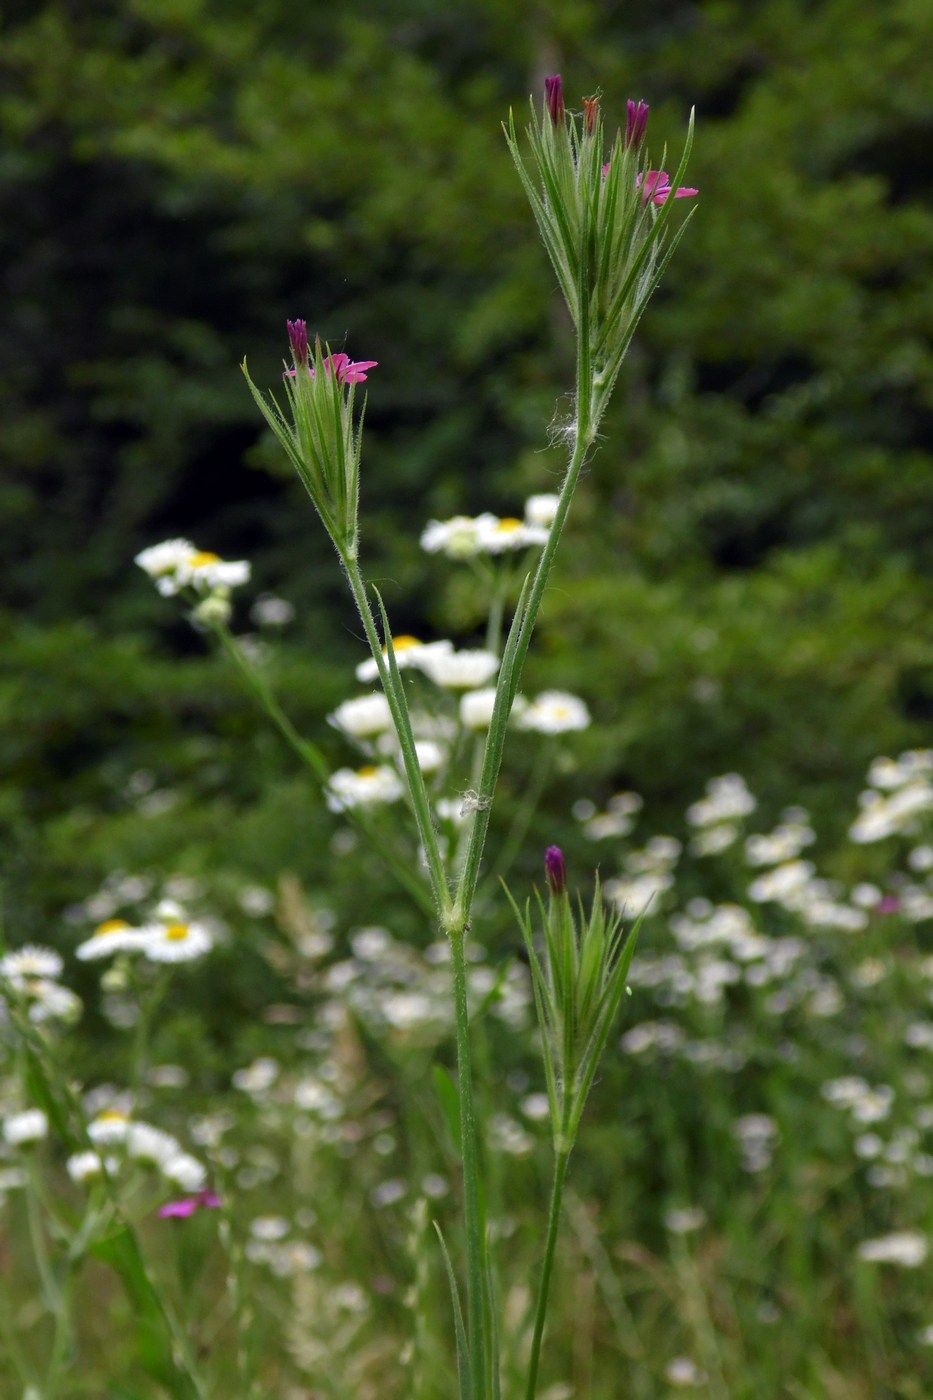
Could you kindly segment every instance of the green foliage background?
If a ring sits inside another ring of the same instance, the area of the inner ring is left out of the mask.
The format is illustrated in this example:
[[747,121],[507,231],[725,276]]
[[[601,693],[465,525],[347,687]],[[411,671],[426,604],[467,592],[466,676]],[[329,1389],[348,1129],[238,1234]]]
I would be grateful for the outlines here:
[[[424,520],[461,511],[514,511],[526,493],[553,487],[562,461],[546,430],[571,380],[570,334],[501,139],[500,120],[556,69],[572,95],[601,90],[611,120],[631,94],[651,102],[651,149],[678,148],[690,104],[697,104],[699,213],[638,336],[580,497],[528,677],[529,688],[563,684],[584,694],[598,721],[545,798],[524,859],[530,873],[546,840],[574,844],[570,804],[629,786],[646,795],[650,823],[669,828],[711,774],[738,768],[762,797],[765,820],[789,800],[807,802],[830,841],[842,831],[869,757],[928,740],[933,701],[931,602],[933,215],[927,4],[917,0],[867,7],[854,0],[670,0],[641,8],[586,0],[365,3],[350,7],[210,0],[19,3],[3,6],[0,99],[4,314],[0,328],[0,526],[3,532],[0,740],[8,936],[48,938],[61,909],[119,866],[274,881],[283,868],[326,886],[348,917],[370,917],[386,893],[343,875],[330,850],[331,820],[218,657],[211,657],[130,562],[141,546],[176,533],[255,565],[257,584],[293,600],[299,613],[269,663],[296,723],[320,734],[327,711],[349,691],[361,647],[325,538],[257,418],[237,366],[245,353],[258,383],[276,382],[286,316],[303,315],[334,344],[381,364],[369,383],[363,497],[368,571],[382,581],[398,630],[469,637],[481,620],[469,587],[416,545]],[[127,786],[141,769],[178,799],[163,816],[141,816]]]

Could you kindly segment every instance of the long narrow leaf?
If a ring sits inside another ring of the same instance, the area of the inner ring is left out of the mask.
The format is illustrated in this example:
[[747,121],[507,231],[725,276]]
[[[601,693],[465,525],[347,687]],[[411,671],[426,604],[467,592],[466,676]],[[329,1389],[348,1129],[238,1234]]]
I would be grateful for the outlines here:
[[451,1260],[440,1226],[434,1221],[434,1226],[440,1245],[450,1288],[454,1317],[459,1390],[460,1400],[473,1400],[473,1385],[460,1296]]

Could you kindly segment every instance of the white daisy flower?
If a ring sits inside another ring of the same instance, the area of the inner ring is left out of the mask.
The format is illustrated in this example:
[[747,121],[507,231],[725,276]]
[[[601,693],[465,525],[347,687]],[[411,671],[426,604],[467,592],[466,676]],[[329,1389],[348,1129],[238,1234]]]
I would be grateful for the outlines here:
[[128,1114],[118,1109],[113,1108],[102,1110],[88,1126],[88,1136],[95,1145],[110,1146],[116,1144],[125,1144],[129,1133],[131,1122]]
[[385,732],[392,727],[391,711],[386,696],[381,692],[374,693],[348,700],[339,705],[327,718],[330,723],[352,739],[366,739]]
[[24,981],[19,990],[29,1001],[27,1013],[30,1020],[36,1024],[54,1020],[66,1022],[75,1022],[80,1015],[83,1006],[80,998],[69,989],[50,979],[38,978]]
[[207,1180],[207,1172],[202,1163],[188,1153],[178,1152],[159,1164],[163,1175],[169,1180],[185,1191],[191,1193],[203,1190]]
[[480,552],[479,537],[481,531],[490,529],[498,521],[496,516],[484,513],[478,517],[456,516],[446,521],[431,520],[423,531],[420,542],[423,549],[430,553],[441,553],[453,560],[470,559]]
[[556,514],[559,498],[557,494],[548,493],[533,495],[525,501],[525,520],[530,525],[549,529],[553,522]]
[[165,596],[171,596],[177,592],[179,586],[176,581],[177,570],[197,551],[193,543],[185,539],[179,538],[165,541],[145,549],[135,556],[134,562],[140,567],[155,581],[159,592]]
[[163,963],[175,963],[193,960],[206,954],[213,947],[213,938],[204,923],[182,921],[160,922],[142,930],[143,937],[141,947],[142,954],[151,961]]
[[555,690],[543,692],[517,716],[517,723],[520,728],[551,735],[583,730],[589,726],[591,719],[587,706],[581,699],[569,693]]
[[176,1157],[181,1151],[180,1145],[172,1135],[148,1123],[133,1121],[128,1126],[125,1140],[127,1154],[134,1159],[164,1170],[166,1163]]
[[491,720],[497,691],[493,686],[469,691],[462,696],[460,702],[460,719],[464,727],[471,730],[488,729]]
[[433,740],[427,739],[420,739],[415,742],[416,757],[421,771],[427,775],[438,771],[444,766],[447,756],[447,751],[444,747]]
[[916,1231],[902,1231],[862,1242],[857,1251],[859,1258],[868,1262],[889,1263],[908,1268],[919,1267],[926,1260],[928,1253],[928,1242],[925,1235]]
[[80,1183],[103,1175],[105,1168],[109,1172],[115,1171],[118,1167],[118,1163],[113,1159],[104,1160],[100,1155],[92,1151],[85,1151],[68,1157],[66,1164],[66,1170],[73,1181]]
[[184,539],[173,539],[145,549],[135,557],[135,562],[155,581],[158,591],[164,596],[174,596],[186,585],[200,592],[210,592],[216,589],[227,590],[247,582],[250,576],[250,565],[248,561],[225,561],[218,555],[210,551],[200,551],[191,541]]
[[30,1109],[10,1115],[3,1120],[2,1135],[5,1142],[11,1146],[22,1146],[40,1141],[48,1135],[48,1120],[45,1113],[37,1109]]
[[247,583],[250,577],[251,567],[247,560],[226,561],[211,551],[194,550],[178,567],[175,578],[180,586],[191,586],[200,592],[208,592],[217,589],[229,589]]
[[444,688],[464,690],[482,686],[498,671],[499,659],[493,652],[482,649],[436,652],[419,656],[418,667],[433,683]]
[[81,943],[75,951],[76,958],[83,961],[90,961],[112,956],[119,953],[138,951],[142,951],[143,932],[131,926],[126,920],[115,918],[106,920],[95,929],[90,938]]
[[484,519],[477,531],[477,544],[481,552],[494,555],[532,547],[541,547],[547,542],[549,531],[545,526],[530,523],[511,517],[500,518],[490,517]]
[[[411,635],[405,634],[391,638],[397,666],[401,670],[411,666],[418,667],[425,656],[453,650],[453,643],[445,639],[426,644]],[[374,657],[370,657],[357,666],[355,674],[358,680],[364,683],[376,681],[379,675],[378,667]],[[383,647],[383,655],[387,657],[387,649]]]
[[328,809],[334,812],[341,812],[360,806],[378,805],[399,800],[404,792],[403,785],[395,769],[387,765],[369,765],[356,770],[340,769],[333,773],[327,785],[326,798]]
[[15,986],[19,986],[27,979],[56,979],[61,973],[64,964],[58,953],[46,947],[37,945],[26,945],[6,954],[0,960],[0,977],[5,978]]

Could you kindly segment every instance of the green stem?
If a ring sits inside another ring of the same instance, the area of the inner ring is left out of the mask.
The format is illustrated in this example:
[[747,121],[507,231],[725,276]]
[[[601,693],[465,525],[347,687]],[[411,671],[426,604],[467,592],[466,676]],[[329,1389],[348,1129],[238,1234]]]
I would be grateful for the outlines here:
[[[223,627],[215,627],[215,633],[228,656],[263,709],[288,745],[311,770],[323,789],[330,776],[330,769],[321,751],[312,743],[301,736],[281,707],[269,685],[253,668],[228,630]],[[423,883],[412,869],[387,843],[361,810],[351,808],[346,811],[345,816],[364,833],[370,843],[422,911],[430,914],[434,912],[434,903]]]
[[467,1334],[472,1386],[471,1400],[484,1400],[486,1389],[486,1370],[484,1317],[485,1285],[485,1256],[480,1205],[479,1180],[480,1176],[475,1107],[473,1095],[465,949],[468,925],[450,930],[456,1032],[457,1078],[463,1182],[463,1203],[467,1268]]
[[471,909],[490,818],[490,809],[504,749],[507,723],[559,541],[582,468],[595,437],[597,425],[592,413],[593,388],[589,342],[589,299],[582,287],[577,344],[576,411],[573,449],[561,489],[554,520],[523,606],[513,621],[509,641],[515,640],[511,656],[508,645],[499,678],[494,709],[485,748],[482,774],[477,797],[475,813],[463,866],[456,888],[455,913],[467,921]]
[[569,1157],[569,1150],[556,1153],[549,1211],[547,1234],[536,1308],[525,1400],[535,1400],[539,1360],[547,1310],[550,1282],[555,1254],[564,1185]]
[[[393,718],[409,788],[413,811],[424,851],[436,907],[445,929],[450,908],[450,902],[445,871],[439,848],[423,776],[417,756],[404,689],[396,686],[384,653],[363,578],[355,558],[345,554],[341,558]],[[390,645],[391,639],[386,637],[386,646]]]
[[39,1208],[42,1194],[35,1160],[30,1152],[28,1170],[30,1178],[26,1193],[27,1215],[30,1239],[45,1304],[53,1320],[53,1337],[42,1392],[44,1400],[53,1400],[58,1391],[60,1378],[71,1335],[70,1302],[66,1276],[61,1279],[57,1278],[48,1251]]

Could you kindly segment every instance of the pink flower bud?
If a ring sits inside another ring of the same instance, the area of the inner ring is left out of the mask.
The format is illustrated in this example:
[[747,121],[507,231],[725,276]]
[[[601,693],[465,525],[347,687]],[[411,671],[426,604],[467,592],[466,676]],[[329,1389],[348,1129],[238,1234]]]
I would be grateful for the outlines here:
[[565,111],[562,90],[562,78],[560,74],[545,77],[545,92],[548,109],[552,123],[556,127],[562,123]]
[[584,111],[584,116],[585,130],[587,135],[592,135],[595,130],[599,116],[600,108],[599,104],[600,100],[598,96],[588,98],[583,98],[582,103]]
[[567,880],[566,863],[562,850],[556,846],[548,846],[545,855],[545,869],[548,885],[552,894],[557,895],[563,894],[567,887]]
[[642,101],[636,102],[629,98],[627,105],[626,127],[624,141],[625,147],[638,149],[641,145],[644,138],[649,110],[649,105]]
[[286,322],[292,355],[296,366],[308,364],[309,348],[306,322],[303,320],[289,321]]

